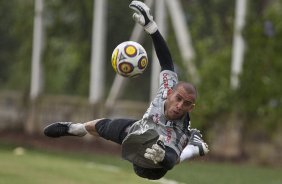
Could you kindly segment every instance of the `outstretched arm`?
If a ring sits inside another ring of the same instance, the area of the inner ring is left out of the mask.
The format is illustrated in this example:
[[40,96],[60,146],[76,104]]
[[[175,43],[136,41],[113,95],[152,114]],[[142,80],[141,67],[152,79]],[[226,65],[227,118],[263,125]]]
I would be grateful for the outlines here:
[[152,38],[155,49],[158,59],[160,63],[161,68],[162,72],[164,70],[169,70],[174,71],[174,67],[171,55],[167,45],[164,39],[159,31],[157,30],[155,33],[151,34],[151,38]]
[[160,63],[161,68],[162,72],[164,70],[169,70],[174,71],[174,67],[171,55],[167,45],[164,39],[159,31],[157,26],[154,20],[153,21],[153,16],[151,15],[150,10],[148,6],[142,2],[138,1],[132,1],[129,7],[135,11],[136,13],[133,14],[133,19],[138,23],[143,26],[145,30],[151,37],[152,38],[156,53]]

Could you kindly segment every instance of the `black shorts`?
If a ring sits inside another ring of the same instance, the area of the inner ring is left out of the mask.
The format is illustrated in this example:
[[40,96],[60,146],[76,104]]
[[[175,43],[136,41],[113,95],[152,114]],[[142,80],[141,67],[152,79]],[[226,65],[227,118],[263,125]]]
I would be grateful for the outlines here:
[[133,168],[136,174],[141,177],[144,178],[146,178],[152,180],[157,180],[161,178],[166,174],[168,170],[167,170],[164,168],[145,168],[138,166],[135,164],[133,164]]
[[126,136],[128,132],[126,131],[127,127],[131,126],[134,123],[139,120],[129,119],[112,119],[114,120],[108,119],[102,119],[96,123],[95,127],[98,134],[105,139],[110,140],[119,144],[122,144],[122,142]]

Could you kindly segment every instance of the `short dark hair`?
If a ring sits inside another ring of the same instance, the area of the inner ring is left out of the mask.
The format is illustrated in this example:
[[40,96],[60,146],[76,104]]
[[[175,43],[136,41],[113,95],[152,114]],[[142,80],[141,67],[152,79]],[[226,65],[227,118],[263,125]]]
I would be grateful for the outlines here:
[[179,87],[183,87],[187,93],[194,94],[195,94],[195,98],[197,98],[198,94],[197,96],[197,91],[196,87],[192,84],[188,82],[180,81],[172,88],[174,89],[178,89]]
[[163,177],[167,172],[167,170],[163,168],[145,168],[138,166],[135,164],[133,164],[133,168],[136,174],[141,177],[144,178],[146,178],[152,180],[157,180]]

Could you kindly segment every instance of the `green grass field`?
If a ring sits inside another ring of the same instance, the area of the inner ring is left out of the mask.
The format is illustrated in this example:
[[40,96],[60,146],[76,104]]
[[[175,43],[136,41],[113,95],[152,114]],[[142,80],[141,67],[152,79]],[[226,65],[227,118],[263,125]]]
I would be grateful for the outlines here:
[[116,156],[104,155],[90,155],[62,153],[30,149],[26,149],[22,155],[21,152],[15,153],[15,147],[7,145],[0,144],[0,184],[52,184],[56,183],[61,184],[134,184],[150,183],[187,184],[247,184],[251,183],[260,184],[282,184],[282,168],[269,168],[246,165],[222,164],[212,163],[204,161],[192,162],[186,162],[177,166],[164,177],[166,178],[156,182],[152,182],[138,177],[134,173],[129,162],[123,160]]

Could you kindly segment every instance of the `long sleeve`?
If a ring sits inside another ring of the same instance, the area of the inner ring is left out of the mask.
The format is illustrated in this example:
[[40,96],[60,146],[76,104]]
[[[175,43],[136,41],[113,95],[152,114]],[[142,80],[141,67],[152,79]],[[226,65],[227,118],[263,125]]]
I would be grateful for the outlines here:
[[158,59],[160,63],[161,68],[162,72],[164,70],[169,70],[174,71],[174,67],[171,55],[165,40],[164,39],[159,31],[157,30],[155,33],[151,34],[151,35],[155,49]]
[[167,170],[169,170],[173,168],[175,164],[176,165],[178,161],[178,156],[175,151],[171,148],[167,146],[166,145],[166,150],[164,151],[166,151],[164,159],[160,164],[161,165]]

